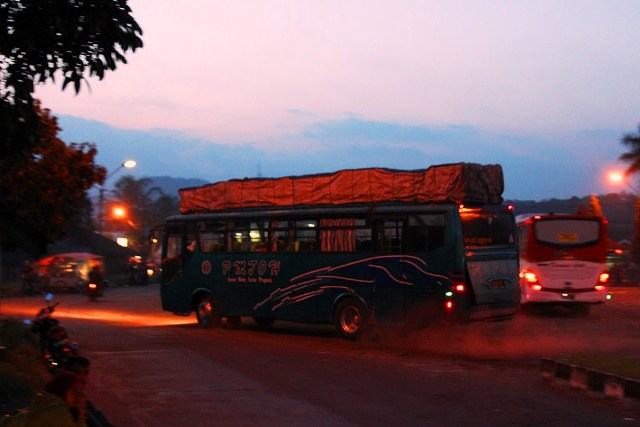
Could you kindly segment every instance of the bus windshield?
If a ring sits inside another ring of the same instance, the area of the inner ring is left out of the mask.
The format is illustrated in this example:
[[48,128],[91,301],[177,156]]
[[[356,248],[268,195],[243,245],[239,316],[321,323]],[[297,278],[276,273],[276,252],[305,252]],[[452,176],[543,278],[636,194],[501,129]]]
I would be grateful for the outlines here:
[[515,245],[515,241],[512,211],[508,209],[498,210],[488,210],[480,208],[461,208],[460,213],[465,247],[469,248],[474,247],[507,246],[511,246]]
[[553,220],[543,220],[535,222],[535,234],[537,241],[541,244],[569,248],[597,244],[600,237],[600,221],[580,219],[555,219]]

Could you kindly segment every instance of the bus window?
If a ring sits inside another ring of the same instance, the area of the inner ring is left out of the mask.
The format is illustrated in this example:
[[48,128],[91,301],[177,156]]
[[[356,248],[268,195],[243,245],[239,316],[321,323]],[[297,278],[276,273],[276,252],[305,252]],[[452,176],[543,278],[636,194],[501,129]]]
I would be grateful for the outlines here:
[[413,215],[409,217],[407,232],[407,250],[410,252],[426,252],[444,246],[445,228],[445,219],[444,214],[423,214],[421,215]]
[[268,221],[256,221],[254,222],[250,222],[250,227],[249,236],[251,244],[250,245],[250,252],[265,252],[269,251],[269,236]]
[[312,252],[316,250],[315,248],[317,239],[317,221],[315,220],[297,220],[295,223],[295,239],[296,237],[295,248],[295,252]]
[[355,252],[356,245],[355,238],[355,234],[356,218],[325,218],[320,221],[320,239],[322,252]]
[[373,248],[372,239],[372,231],[370,226],[368,226],[364,220],[358,220],[356,231],[356,252],[372,252]]
[[286,252],[293,251],[293,246],[290,240],[289,225],[289,221],[284,221],[272,220],[270,229],[272,238],[271,246],[271,250],[275,252]]
[[225,251],[225,233],[226,223],[223,221],[215,221],[211,222],[204,222],[197,224],[200,231],[199,236],[201,252],[205,253],[209,253]]
[[513,220],[510,211],[484,211],[479,208],[461,208],[460,213],[465,247],[506,246],[512,246],[516,243],[513,227]]
[[404,220],[400,219],[386,219],[382,220],[377,220],[377,252],[396,253],[402,252],[402,233]]
[[535,234],[539,243],[565,247],[573,247],[591,245],[597,244],[600,238],[601,223],[597,220],[569,219],[561,220],[544,220],[535,222]]

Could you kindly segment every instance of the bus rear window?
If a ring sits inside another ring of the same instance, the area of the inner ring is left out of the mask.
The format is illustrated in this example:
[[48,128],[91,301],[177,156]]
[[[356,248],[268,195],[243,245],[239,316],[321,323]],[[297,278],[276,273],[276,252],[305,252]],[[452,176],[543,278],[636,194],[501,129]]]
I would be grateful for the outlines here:
[[515,228],[512,215],[510,211],[487,211],[480,209],[462,209],[460,212],[465,247],[507,246],[511,246],[515,244]]
[[555,219],[553,220],[543,220],[535,222],[535,235],[538,242],[555,246],[570,247],[580,246],[597,243],[600,235],[600,222],[595,220],[567,219]]

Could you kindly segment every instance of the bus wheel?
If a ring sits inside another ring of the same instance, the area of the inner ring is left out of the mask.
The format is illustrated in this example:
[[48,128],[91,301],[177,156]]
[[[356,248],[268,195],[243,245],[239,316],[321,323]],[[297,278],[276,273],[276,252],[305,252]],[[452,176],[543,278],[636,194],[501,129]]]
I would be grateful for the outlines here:
[[367,316],[365,306],[359,301],[353,298],[349,298],[341,301],[337,306],[334,313],[334,324],[337,334],[343,338],[348,339],[355,339],[359,338],[367,327]]
[[211,328],[216,326],[220,324],[220,317],[218,316],[216,307],[213,298],[209,295],[202,295],[199,300],[196,309],[196,314],[199,325],[204,328]]

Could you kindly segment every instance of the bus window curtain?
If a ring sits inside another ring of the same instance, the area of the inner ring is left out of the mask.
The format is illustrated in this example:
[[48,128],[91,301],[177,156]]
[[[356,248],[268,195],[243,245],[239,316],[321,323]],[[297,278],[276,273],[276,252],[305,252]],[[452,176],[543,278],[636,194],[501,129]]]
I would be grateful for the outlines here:
[[355,252],[356,248],[355,227],[357,221],[353,218],[330,219],[326,218],[320,221],[321,252]]

